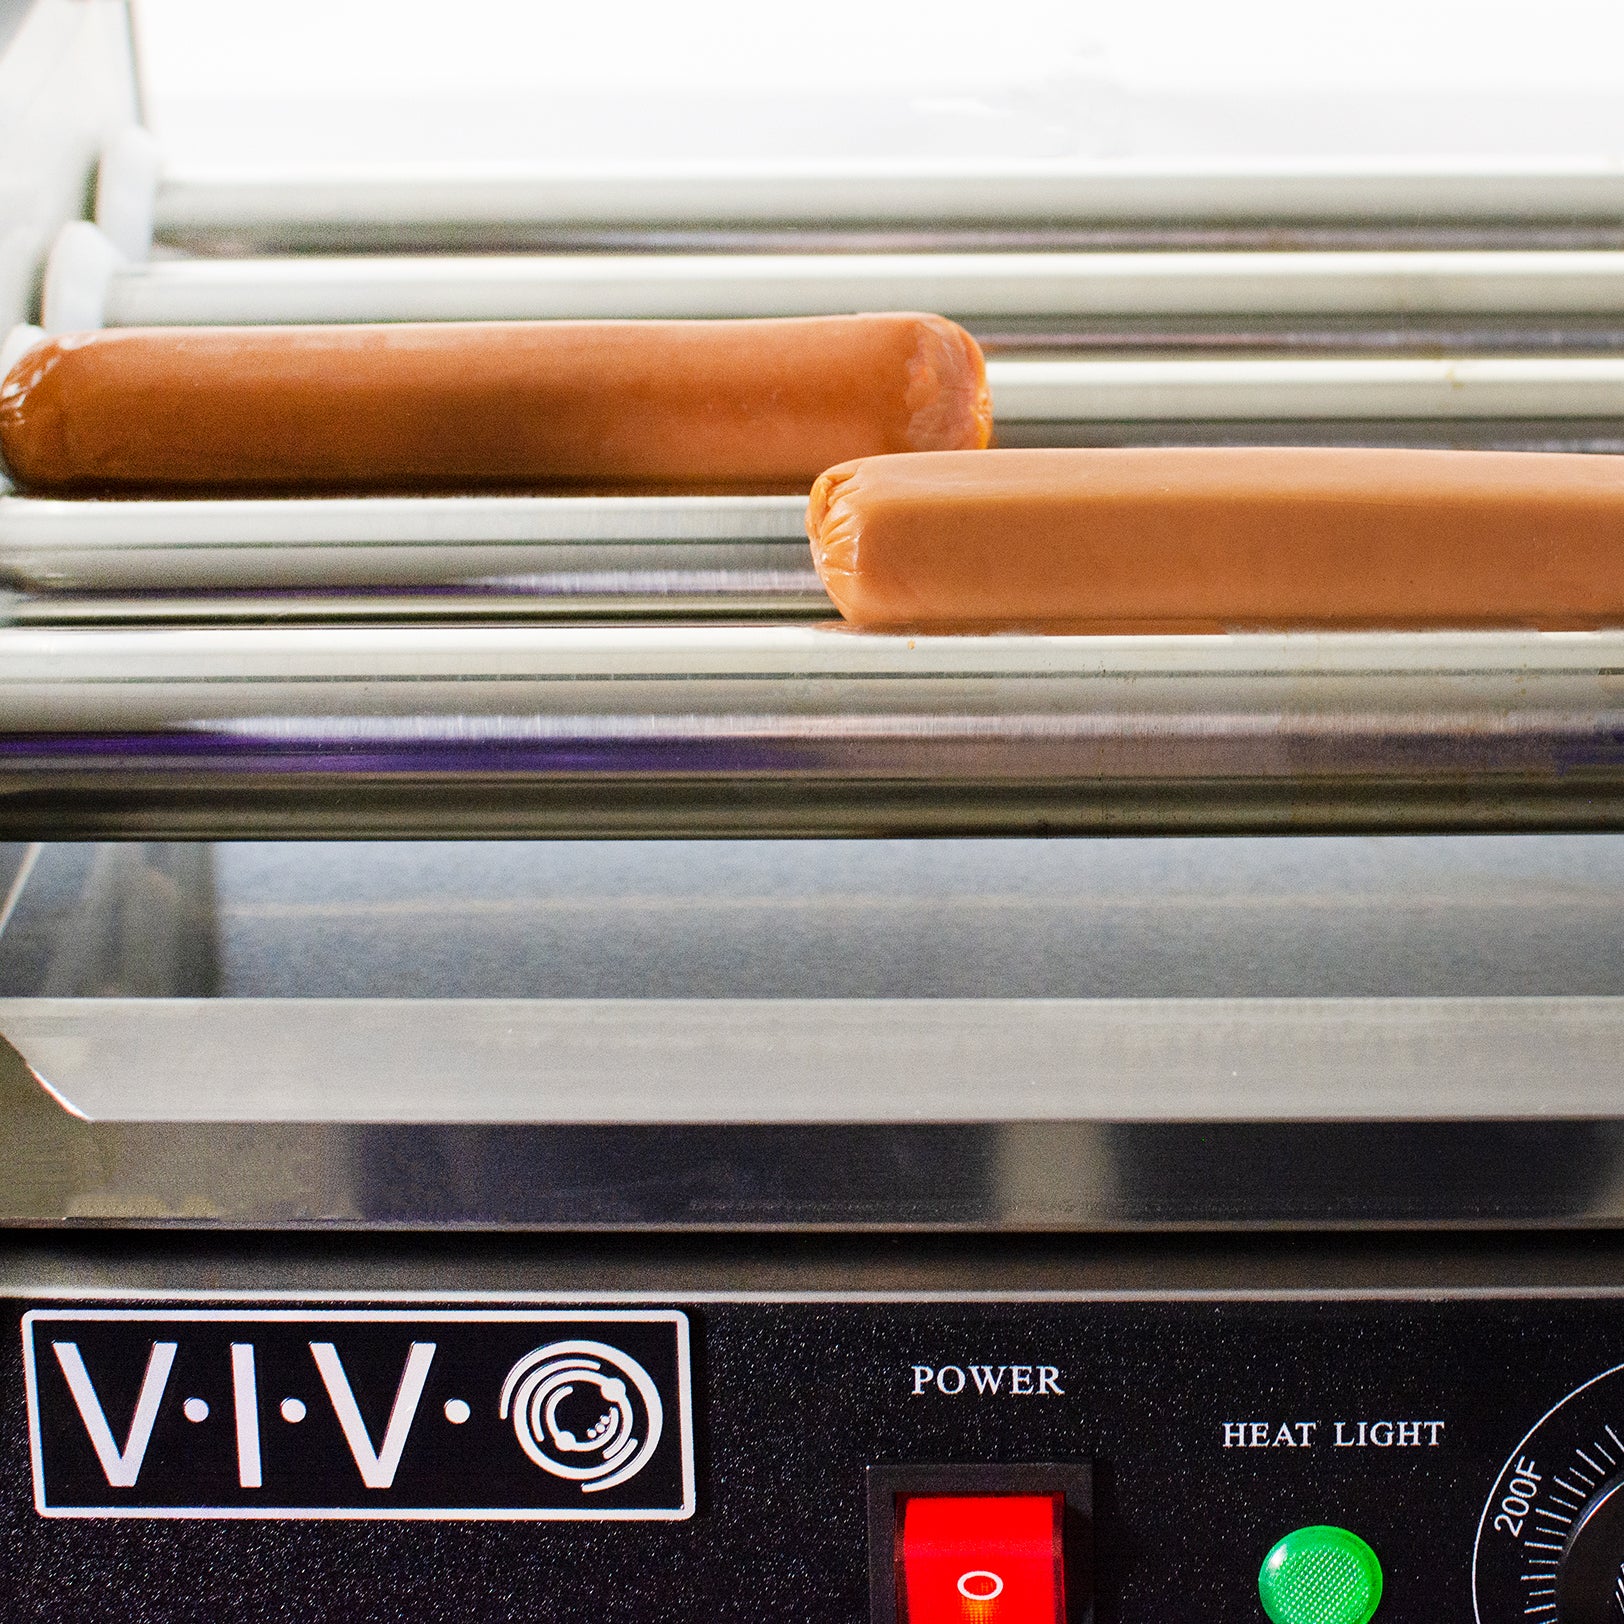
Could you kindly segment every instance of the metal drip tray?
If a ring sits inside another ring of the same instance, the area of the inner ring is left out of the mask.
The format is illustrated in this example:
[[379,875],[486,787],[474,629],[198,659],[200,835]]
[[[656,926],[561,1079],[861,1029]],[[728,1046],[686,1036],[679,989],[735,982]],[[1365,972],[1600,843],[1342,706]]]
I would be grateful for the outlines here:
[[1624,1048],[1624,838],[1550,837],[1229,840],[21,847],[0,947],[0,1084],[12,1129],[4,1161],[7,1220],[312,1224],[1105,1228],[1202,1224],[1597,1223],[1624,1217],[1624,1134],[1617,1081]]

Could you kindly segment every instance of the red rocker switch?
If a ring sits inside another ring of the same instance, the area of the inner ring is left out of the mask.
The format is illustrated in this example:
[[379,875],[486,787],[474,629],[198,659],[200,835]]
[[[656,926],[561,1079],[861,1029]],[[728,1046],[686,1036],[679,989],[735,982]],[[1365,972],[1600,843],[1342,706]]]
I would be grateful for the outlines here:
[[898,1544],[898,1614],[901,1624],[1065,1624],[1063,1528],[1064,1494],[1041,1495],[909,1496],[903,1502]]

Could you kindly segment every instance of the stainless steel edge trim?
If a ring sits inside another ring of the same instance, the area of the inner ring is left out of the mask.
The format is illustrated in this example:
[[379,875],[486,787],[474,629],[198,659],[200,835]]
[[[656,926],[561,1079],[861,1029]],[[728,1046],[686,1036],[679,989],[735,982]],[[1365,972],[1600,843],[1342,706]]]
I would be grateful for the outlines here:
[[1025,999],[0,999],[0,1031],[67,1107],[98,1123],[511,1123],[603,1125],[1110,1122],[1588,1120],[1624,1114],[1624,999],[1589,997]]
[[[16,1225],[86,1224],[444,1229],[1093,1230],[1269,1227],[1327,1229],[1401,1225],[1550,1227],[1624,1224],[1624,1125],[1611,1098],[1597,1116],[1549,1117],[1539,1108],[1559,1098],[1554,1070],[1574,1052],[1546,1041],[1503,1047],[1504,1031],[1468,1032],[1476,1001],[1461,1001],[1458,1058],[1499,1053],[1499,1114],[1427,1120],[1222,1119],[1202,1111],[1227,1080],[1196,1079],[1186,1116],[1114,1121],[1079,1110],[1068,1120],[891,1121],[763,1120],[759,1102],[775,1093],[784,1050],[757,1047],[746,1077],[754,1120],[620,1120],[502,1121],[82,1121],[56,1100],[11,1044],[0,1046],[0,1104],[9,1126],[0,1157],[0,1221]],[[1413,1087],[1446,1045],[1376,1040],[1359,1059],[1363,1067],[1401,1067]],[[632,1060],[643,1072],[599,1078],[621,1096],[662,1080],[645,1047]],[[1303,1087],[1316,1086],[1311,1042],[1319,1009],[1305,1000]],[[1554,1000],[1504,1012],[1531,1037]],[[232,1045],[222,1077],[239,1087],[253,1051]],[[344,1076],[349,1057],[310,1055],[324,1085]],[[1613,1040],[1592,1057],[1600,1094],[1621,1047]],[[727,1054],[704,1053],[705,1078],[729,1075]],[[987,1083],[1019,1110],[1006,1069]],[[870,1094],[896,1082],[871,1070]],[[458,1073],[440,1070],[435,1082],[446,1090]],[[18,1034],[41,1056],[37,1035]]]
[[0,1298],[39,1298],[44,1303],[163,1302],[230,1305],[287,1302],[301,1304],[495,1305],[692,1306],[806,1304],[829,1305],[1044,1305],[1183,1302],[1377,1302],[1593,1300],[1624,1300],[1624,1286],[1488,1286],[1294,1287],[1260,1286],[1253,1288],[1213,1287],[987,1290],[916,1289],[736,1290],[663,1288],[650,1290],[510,1291],[473,1290],[444,1293],[358,1288],[347,1293],[323,1289],[205,1289],[156,1286],[150,1289],[44,1284],[34,1288],[0,1276]]

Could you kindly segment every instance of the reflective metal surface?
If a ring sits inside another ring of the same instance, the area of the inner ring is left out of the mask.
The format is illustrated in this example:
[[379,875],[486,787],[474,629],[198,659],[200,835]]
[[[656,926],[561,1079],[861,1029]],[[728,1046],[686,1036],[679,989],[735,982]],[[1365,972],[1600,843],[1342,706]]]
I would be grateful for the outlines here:
[[1293,420],[1486,419],[1624,419],[1624,362],[1610,357],[1465,357],[1446,358],[1078,359],[1001,359],[987,362],[987,375],[998,423]]
[[[1305,831],[1624,829],[1624,632],[948,638],[858,637],[837,627],[674,624],[827,613],[806,559],[800,499],[562,502],[510,497],[438,502],[0,503],[0,565],[16,595],[0,637],[0,836],[0,1026],[0,1223],[233,1228],[1095,1230],[1616,1225],[1624,1220],[1624,844],[1611,836],[1292,840]],[[101,321],[743,313],[925,302],[968,317],[988,345],[1001,444],[1415,444],[1624,451],[1617,167],[1001,165],[933,169],[179,176],[153,161],[157,234],[213,260],[91,260],[82,285],[48,275]],[[101,836],[311,835],[313,846],[20,845]],[[436,249],[418,260],[231,261],[246,249]],[[354,835],[545,835],[552,844],[345,847]],[[547,262],[466,257],[512,247],[552,250]],[[713,837],[684,847],[624,841],[639,834]],[[1079,830],[1159,840],[1059,841]]]
[[268,170],[157,174],[154,215],[159,239],[204,249],[525,247],[571,239],[600,243],[665,230],[681,245],[706,228],[733,232],[809,226],[824,231],[926,232],[951,238],[954,226],[1031,231],[1101,228],[1156,238],[1208,228],[1252,230],[1267,243],[1313,225],[1376,226],[1382,242],[1402,233],[1434,241],[1441,227],[1616,228],[1624,186],[1609,162],[1438,161],[1193,163],[995,160],[981,162],[676,164],[659,169],[621,164],[539,166],[413,174],[381,166],[339,174]]
[[1436,357],[1440,355],[1610,355],[1624,348],[1624,330],[1613,317],[1578,314],[1551,316],[1486,313],[1470,317],[1392,312],[1379,316],[1163,317],[1159,318],[1108,316],[1087,319],[1044,316],[970,319],[965,324],[989,357],[1025,354],[1127,356],[1183,355],[1189,357],[1226,354],[1266,356],[1360,355]]
[[1492,999],[466,999],[0,999],[0,1030],[67,1111],[97,1123],[487,1123],[750,1126],[983,1124],[1009,1122],[1229,1122],[1575,1120],[1614,1115],[1624,1054],[1624,998]]
[[[1008,1054],[972,1082],[1005,1102],[991,1121],[834,1121],[752,1110],[748,1121],[684,1120],[679,1110],[610,1125],[562,1112],[554,1119],[480,1123],[207,1120],[86,1122],[50,1095],[11,1048],[0,1049],[0,1107],[7,1114],[2,1213],[8,1223],[203,1223],[245,1227],[376,1224],[418,1227],[881,1227],[1104,1228],[1171,1225],[1520,1224],[1617,1223],[1624,1215],[1624,1127],[1612,1113],[1548,1116],[1539,1097],[1576,1056],[1547,1009],[1500,1011],[1483,1030],[1485,1054],[1512,1029],[1534,1065],[1499,1114],[1444,1121],[1213,1118],[1192,1101],[1184,1120],[1089,1115],[1087,1094],[1059,1118],[1023,1119]],[[717,1027],[693,1062],[762,1100],[783,1052],[757,1043],[716,1043]],[[1318,1057],[1337,1046],[1318,1009],[1273,1035],[1282,1066],[1313,1087]],[[1222,1010],[1190,1011],[1204,1065],[1244,1066],[1256,1057]],[[1477,1012],[1465,1011],[1409,1050],[1414,1082],[1448,1060]],[[1588,1055],[1598,1080],[1616,1063],[1620,1017],[1611,1009],[1589,1013]],[[1361,1066],[1388,1065],[1415,1028],[1382,1028],[1375,1010],[1366,1048],[1346,1056]],[[881,1093],[897,1049],[881,1044],[852,1078]],[[550,1096],[548,1043],[527,1047],[508,1052]],[[234,1046],[232,1093],[258,1084],[252,1053]],[[1023,1010],[989,1030],[987,1054],[1030,1025]],[[665,1051],[671,1035],[662,1021],[637,1050],[641,1062]],[[369,1031],[404,1037],[412,1024],[386,1020]]]
[[56,501],[0,496],[0,577],[16,589],[3,614],[14,624],[179,623],[213,624],[522,619],[526,621],[795,620],[827,618],[833,610],[809,559],[804,527],[805,500],[797,497],[640,498],[494,497],[183,501]]
[[862,310],[920,309],[972,323],[997,318],[1302,318],[1306,316],[1540,316],[1553,323],[1618,314],[1624,307],[1624,253],[1544,251],[1299,252],[1029,253],[850,255],[439,255],[166,259],[120,265],[112,272],[101,315],[107,326],[524,319],[726,318],[808,316]]
[[0,829],[9,835],[313,833],[952,833],[1153,829],[1610,827],[1624,814],[1624,633],[1266,634],[1207,637],[891,637],[823,628],[601,629],[0,630]]
[[239,591],[224,593],[157,591],[123,593],[34,591],[0,603],[0,615],[12,624],[31,626],[120,625],[299,625],[434,622],[519,623],[800,622],[826,619],[833,609],[813,570],[595,571],[488,579],[418,589]]
[[172,223],[162,227],[164,249],[214,257],[286,252],[344,252],[445,251],[462,245],[484,251],[598,254],[619,253],[818,254],[903,253],[1258,251],[1378,252],[1527,250],[1590,252],[1624,249],[1624,228],[1614,220],[1571,216],[1561,219],[1302,220],[1169,220],[994,223],[845,221],[816,225],[775,223],[715,224],[668,222],[655,224],[511,219],[447,228],[435,222],[369,221],[363,230],[336,231],[331,222],[295,221],[215,226]]
[[476,841],[43,844],[0,848],[0,884],[27,865],[0,937],[0,998],[380,1001],[409,1019],[408,1000],[952,1000],[1527,999],[1624,997],[1624,835],[1273,837],[784,841]]
[[1000,427],[999,444],[1013,447],[1098,445],[1103,446],[1255,445],[1354,446],[1573,452],[1599,454],[1624,454],[1624,418],[1538,418],[1510,415],[1491,417],[1284,419],[1280,418],[1135,420],[1130,422],[1021,421]]
[[832,609],[809,561],[802,497],[496,497],[150,501],[66,501],[0,496],[0,578],[16,589],[7,617],[18,623],[303,621],[525,618],[529,620],[827,618]]
[[1082,1236],[1052,1233],[910,1233],[903,1245],[887,1234],[683,1233],[500,1234],[355,1233],[332,1229],[255,1236],[170,1227],[164,1230],[26,1229],[0,1234],[0,1290],[15,1296],[104,1299],[112,1293],[186,1298],[206,1279],[209,1294],[234,1293],[254,1302],[276,1295],[378,1298],[393,1293],[442,1298],[448,1276],[464,1291],[505,1299],[536,1293],[575,1303],[608,1299],[712,1301],[837,1299],[847,1301],[926,1294],[939,1301],[1057,1300],[1204,1293],[1214,1299],[1306,1294],[1321,1299],[1412,1296],[1430,1300],[1482,1294],[1530,1299],[1618,1292],[1624,1284],[1624,1237],[1604,1230],[1583,1233],[1453,1231],[1291,1233],[1272,1241],[1260,1233],[1152,1233]]
[[1612,1224],[1623,1218],[1624,840],[1595,836],[1511,838],[555,845],[69,846],[0,849],[11,897],[0,939],[0,1104],[9,1128],[0,1168],[0,1215],[13,1222],[458,1226],[1151,1228],[1183,1225]]

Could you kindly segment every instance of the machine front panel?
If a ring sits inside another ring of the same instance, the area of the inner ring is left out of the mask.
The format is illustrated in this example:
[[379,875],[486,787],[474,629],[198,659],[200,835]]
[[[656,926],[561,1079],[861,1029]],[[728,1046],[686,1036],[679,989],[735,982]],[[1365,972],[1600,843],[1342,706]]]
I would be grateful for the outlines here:
[[[0,1574],[6,1620],[337,1620],[865,1620],[909,1615],[898,1509],[908,1495],[1019,1494],[1033,1482],[1067,1483],[1065,1622],[1260,1621],[1259,1568],[1277,1542],[1297,1530],[1344,1528],[1366,1543],[1381,1565],[1380,1619],[1520,1624],[1609,1617],[1624,1547],[1609,1523],[1611,1496],[1624,1475],[1624,1298],[1608,1295],[1053,1297],[691,1298],[606,1304],[584,1279],[578,1301],[12,1300],[3,1363],[4,1554]],[[1016,1624],[1033,1615],[989,1599],[1000,1558],[964,1555],[964,1624]],[[650,1412],[626,1371],[652,1374],[670,1449],[640,1466]],[[599,1495],[627,1399],[630,1474]],[[551,1370],[543,1402],[516,1402],[509,1371]],[[690,1445],[695,1498],[685,1505],[680,1481]],[[254,1433],[255,1480],[244,1466],[244,1429]],[[939,1467],[983,1468],[960,1486]],[[691,1438],[681,1404],[691,1375]]]

